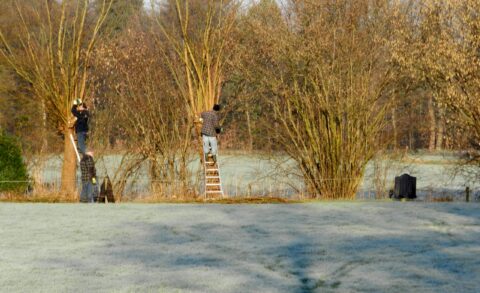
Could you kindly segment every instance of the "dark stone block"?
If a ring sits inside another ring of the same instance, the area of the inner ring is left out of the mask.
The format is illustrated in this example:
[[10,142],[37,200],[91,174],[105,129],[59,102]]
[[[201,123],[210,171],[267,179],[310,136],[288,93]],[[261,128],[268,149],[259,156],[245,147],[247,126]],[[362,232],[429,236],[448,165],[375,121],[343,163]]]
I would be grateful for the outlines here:
[[414,199],[417,197],[416,194],[416,177],[411,176],[408,174],[403,174],[403,175],[395,177],[395,184],[393,194],[391,194],[391,197],[398,199],[406,198],[407,199]]

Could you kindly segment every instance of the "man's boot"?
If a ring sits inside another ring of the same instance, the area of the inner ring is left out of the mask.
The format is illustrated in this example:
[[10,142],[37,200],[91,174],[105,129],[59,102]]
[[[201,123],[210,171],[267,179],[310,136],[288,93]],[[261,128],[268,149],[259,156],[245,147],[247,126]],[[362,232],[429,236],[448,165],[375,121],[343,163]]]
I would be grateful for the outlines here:
[[216,163],[217,161],[217,156],[215,155],[211,156],[213,157],[213,162]]

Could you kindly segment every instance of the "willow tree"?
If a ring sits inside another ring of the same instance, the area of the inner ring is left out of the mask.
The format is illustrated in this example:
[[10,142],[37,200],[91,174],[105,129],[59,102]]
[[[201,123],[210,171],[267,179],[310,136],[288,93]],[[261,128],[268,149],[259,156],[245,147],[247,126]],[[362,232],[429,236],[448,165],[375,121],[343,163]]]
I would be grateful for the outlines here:
[[[242,65],[251,85],[269,101],[272,114],[269,118],[271,127],[270,135],[295,162],[303,177],[308,194],[316,198],[331,199],[353,199],[363,175],[367,163],[381,146],[379,138],[386,124],[387,109],[390,105],[389,85],[392,78],[391,70],[385,62],[385,51],[384,38],[388,29],[386,5],[369,1],[314,2],[308,1],[291,1],[283,13],[273,0],[264,0],[254,7],[245,25]],[[252,46],[257,49],[252,53]]]
[[219,102],[222,86],[225,62],[229,55],[228,47],[231,33],[235,20],[235,15],[238,7],[236,1],[210,1],[174,0],[169,3],[173,13],[173,24],[168,26],[165,14],[161,14],[155,19],[161,30],[161,35],[159,39],[166,40],[170,46],[170,50],[164,50],[164,57],[185,103],[185,109],[192,125],[195,124],[195,131],[199,141],[199,152],[202,148],[199,118],[201,112],[212,109],[214,104]]
[[32,97],[45,105],[45,111],[56,123],[50,127],[58,127],[64,138],[64,148],[62,174],[62,191],[71,195],[75,189],[76,161],[74,146],[70,142],[69,137],[72,133],[72,115],[70,111],[74,99],[86,97],[88,68],[91,55],[100,28],[106,17],[111,4],[111,0],[103,0],[101,8],[97,15],[90,15],[92,11],[89,0],[68,0],[59,2],[55,1],[45,0],[31,5],[12,0],[12,8],[16,10],[17,21],[9,38],[0,30],[1,54],[18,76],[30,84],[33,93]]

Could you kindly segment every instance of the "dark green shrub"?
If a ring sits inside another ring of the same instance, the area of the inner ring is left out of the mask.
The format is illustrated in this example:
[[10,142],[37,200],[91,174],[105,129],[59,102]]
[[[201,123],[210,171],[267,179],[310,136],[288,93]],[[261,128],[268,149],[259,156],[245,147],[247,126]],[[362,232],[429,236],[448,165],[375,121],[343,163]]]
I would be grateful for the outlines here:
[[0,133],[0,191],[11,191],[18,192],[25,191],[28,185],[28,178],[27,169],[22,157],[21,149],[16,139],[3,133]]

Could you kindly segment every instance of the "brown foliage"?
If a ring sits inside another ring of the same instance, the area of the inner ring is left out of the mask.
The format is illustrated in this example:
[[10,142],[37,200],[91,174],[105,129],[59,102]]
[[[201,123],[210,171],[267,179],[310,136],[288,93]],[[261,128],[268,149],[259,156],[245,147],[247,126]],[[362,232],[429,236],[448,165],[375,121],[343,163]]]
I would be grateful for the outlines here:
[[[173,194],[164,192],[174,186],[179,188],[178,193],[187,193],[191,188],[191,174],[187,167],[192,155],[191,140],[192,136],[191,129],[193,124],[187,108],[173,81],[159,44],[155,42],[151,31],[144,31],[139,23],[132,23],[123,34],[111,42],[103,45],[96,51],[95,80],[98,88],[102,88],[108,95],[97,94],[97,116],[95,138],[102,144],[108,144],[112,134],[116,140],[124,140],[123,147],[130,160],[113,179],[117,194],[122,194],[122,184],[129,177],[134,175],[145,162],[148,166],[148,173],[151,184],[151,192],[164,198]],[[115,129],[116,135],[110,132]]]
[[106,16],[111,2],[104,1],[98,17],[94,18],[92,25],[89,21],[89,1],[63,1],[59,4],[55,1],[48,1],[34,2],[34,4],[17,1],[12,1],[12,6],[16,19],[12,27],[2,27],[0,31],[0,54],[17,75],[29,84],[34,98],[42,105],[43,113],[48,113],[64,135],[64,162],[62,172],[62,187],[64,192],[73,194],[75,187],[76,163],[74,149],[67,137],[73,133],[70,124],[72,117],[70,110],[73,100],[77,98],[85,99],[86,84],[91,53],[99,30]]
[[[386,108],[389,104],[387,87],[392,79],[390,69],[384,61],[385,47],[382,42],[385,30],[385,21],[380,15],[385,12],[382,5],[371,4],[368,0],[336,3],[291,2],[290,17],[284,20],[279,10],[271,10],[273,3],[252,11],[261,16],[248,23],[251,29],[245,34],[257,34],[247,41],[254,42],[259,51],[253,52],[249,50],[254,44],[245,44],[245,74],[256,89],[267,90],[265,97],[273,112],[272,133],[284,151],[296,161],[301,171],[309,192],[312,196],[324,198],[353,198],[366,164],[380,147],[378,138],[385,125]],[[269,12],[273,13],[268,18],[261,15]]]
[[437,1],[431,1],[399,3],[396,18],[398,20],[391,41],[392,59],[411,80],[412,84],[423,87],[428,95],[432,96],[445,124],[445,138],[451,138],[452,145],[457,148],[471,148],[480,151],[480,100],[478,96],[480,89],[480,20],[478,16],[480,11],[480,3],[476,1]]

